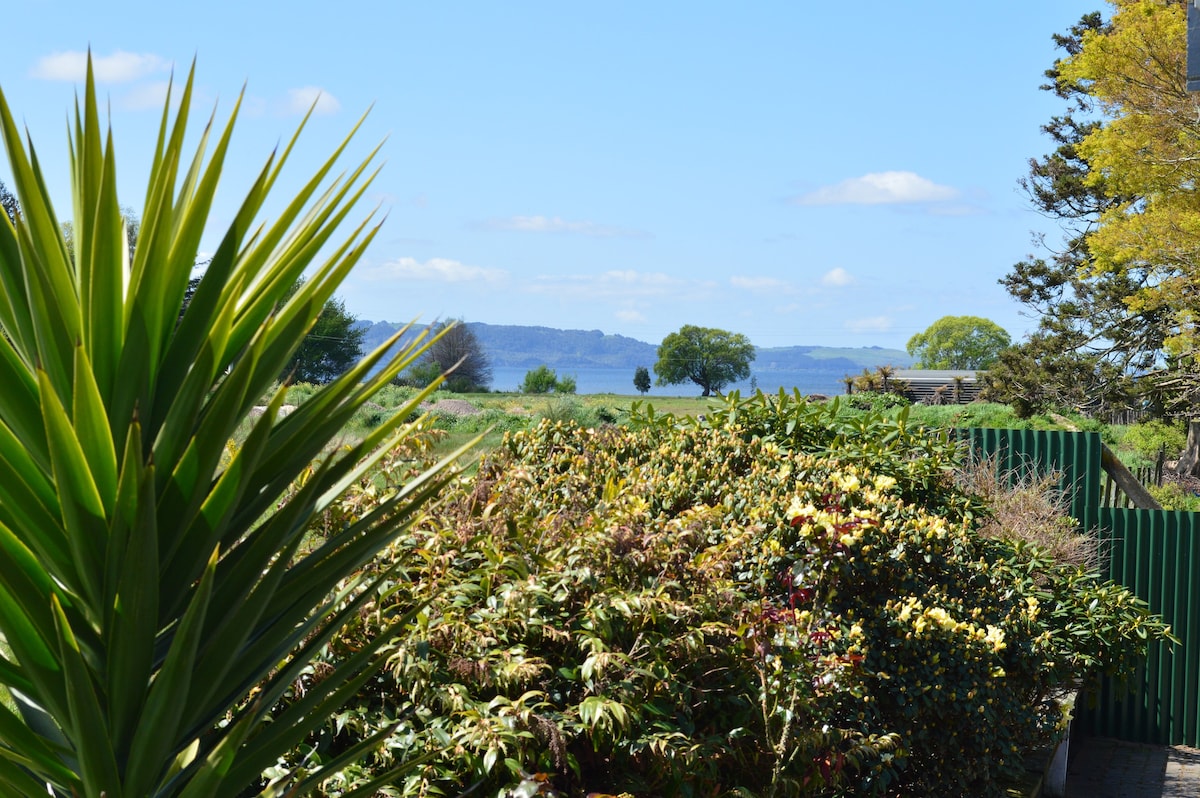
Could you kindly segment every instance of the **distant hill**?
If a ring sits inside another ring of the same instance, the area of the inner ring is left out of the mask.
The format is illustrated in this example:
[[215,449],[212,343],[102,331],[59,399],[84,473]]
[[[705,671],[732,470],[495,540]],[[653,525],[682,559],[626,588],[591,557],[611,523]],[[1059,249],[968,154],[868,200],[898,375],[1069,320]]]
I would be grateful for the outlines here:
[[902,368],[910,367],[914,361],[905,351],[878,347],[863,347],[855,348],[833,347],[795,346],[776,348],[758,348],[753,368],[759,370],[845,369],[854,372],[886,365]]
[[[633,369],[639,366],[652,367],[657,359],[657,345],[620,335],[604,333],[598,330],[563,330],[539,326],[499,325],[468,321],[466,326],[473,332],[490,358],[493,366],[500,368],[533,368],[544,364],[555,370],[593,368]],[[875,347],[849,348],[804,346],[758,348],[752,371],[841,370],[851,374],[885,365],[906,369],[914,361],[905,351]],[[359,325],[365,328],[364,349],[369,352],[402,327],[401,323],[360,321]]]

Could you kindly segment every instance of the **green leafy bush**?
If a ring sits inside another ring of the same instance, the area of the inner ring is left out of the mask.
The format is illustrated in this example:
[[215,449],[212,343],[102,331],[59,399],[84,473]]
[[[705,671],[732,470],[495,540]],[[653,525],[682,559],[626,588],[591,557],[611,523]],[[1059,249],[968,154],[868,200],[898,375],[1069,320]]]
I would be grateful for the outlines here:
[[863,411],[877,411],[905,407],[912,404],[910,400],[897,393],[872,389],[859,391],[842,398],[850,408]]
[[1052,560],[1031,547],[977,534],[973,524],[984,508],[948,478],[959,454],[951,438],[876,414],[848,413],[837,402],[809,404],[798,397],[758,395],[746,402],[735,396],[701,421],[632,408],[633,426],[588,428],[550,420],[504,438],[504,443],[375,566],[404,574],[353,631],[333,641],[331,654],[357,649],[395,614],[420,608],[397,642],[387,670],[294,759],[315,767],[375,730],[396,728],[376,762],[345,784],[350,787],[406,758],[431,757],[401,786],[405,795],[453,794],[476,787],[491,795],[626,793],[638,795],[997,795],[1002,779],[1022,771],[1022,745],[1048,739],[1060,717],[1052,702],[1081,674],[1121,673],[1145,642],[1166,632],[1128,591]]
[[522,393],[531,394],[542,394],[549,393],[555,390],[558,383],[557,373],[544,364],[527,372],[520,389]]
[[1147,489],[1164,510],[1172,510],[1188,512],[1200,512],[1200,495],[1178,483],[1167,483],[1159,486],[1148,484]]
[[1129,426],[1120,440],[1120,446],[1133,450],[1139,457],[1148,462],[1154,462],[1158,456],[1160,451],[1165,450],[1168,459],[1175,459],[1186,447],[1186,430],[1182,425],[1159,419],[1153,419]]

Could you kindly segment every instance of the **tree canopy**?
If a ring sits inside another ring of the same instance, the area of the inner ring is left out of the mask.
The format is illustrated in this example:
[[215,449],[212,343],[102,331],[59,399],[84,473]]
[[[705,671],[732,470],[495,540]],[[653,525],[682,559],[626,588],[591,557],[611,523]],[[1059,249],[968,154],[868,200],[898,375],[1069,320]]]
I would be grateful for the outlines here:
[[907,352],[918,360],[917,367],[928,369],[987,369],[998,357],[1000,352],[1011,344],[1011,339],[1008,333],[997,324],[987,319],[975,316],[945,316],[936,321],[924,331],[913,336],[907,343]]
[[1163,411],[1189,412],[1200,383],[1195,374],[1196,262],[1200,252],[1200,202],[1193,189],[1200,172],[1200,121],[1185,86],[1185,4],[1163,0],[1115,0],[1113,16],[1107,22],[1094,12],[1054,40],[1065,53],[1047,73],[1046,87],[1068,103],[1067,112],[1042,127],[1057,145],[1054,153],[1030,162],[1030,175],[1022,182],[1037,209],[1059,220],[1065,230],[1062,244],[1042,242],[1050,257],[1026,259],[1001,281],[1012,295],[1040,315],[1038,333],[1005,355],[1003,368],[1013,376],[1040,369],[1045,380],[1041,401],[1116,407],[1147,404]]
[[434,372],[433,377],[448,373],[445,387],[453,392],[468,393],[487,391],[492,379],[492,370],[490,359],[472,330],[460,320],[451,320],[434,325],[432,333],[438,336],[422,358],[422,364]]
[[[281,374],[281,379],[289,379],[293,382],[306,382],[316,384],[328,383],[342,375],[361,358],[365,329],[356,325],[357,319],[346,311],[343,301],[333,296],[325,303],[314,325],[304,337]],[[304,281],[298,281],[285,297],[285,301],[299,290]]]
[[684,325],[679,331],[666,336],[658,349],[658,360],[654,366],[657,384],[664,385],[692,382],[701,387],[703,397],[719,394],[726,385],[750,377],[750,364],[755,358],[755,348],[745,335],[714,328]]
[[633,381],[634,387],[643,395],[647,393],[651,387],[651,380],[648,369],[644,366],[638,366],[635,370]]
[[566,375],[559,377],[555,370],[543,364],[526,372],[520,391],[527,394],[544,394],[553,392],[560,394],[575,394],[578,384],[573,376]]

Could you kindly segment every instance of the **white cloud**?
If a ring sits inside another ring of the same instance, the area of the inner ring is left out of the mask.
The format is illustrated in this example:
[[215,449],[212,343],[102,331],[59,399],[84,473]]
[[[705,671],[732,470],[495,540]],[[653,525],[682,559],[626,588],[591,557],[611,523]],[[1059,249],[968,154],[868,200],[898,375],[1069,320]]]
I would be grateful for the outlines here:
[[831,287],[842,287],[852,284],[854,281],[853,277],[844,269],[840,267],[836,267],[828,272],[822,277],[821,281],[824,286]]
[[366,278],[373,280],[414,280],[449,283],[485,283],[493,285],[504,282],[509,274],[503,270],[472,266],[454,260],[442,258],[433,258],[422,262],[410,257],[403,257],[364,271]]
[[330,93],[316,86],[308,86],[289,90],[287,108],[290,113],[303,114],[308,112],[311,107],[315,115],[326,115],[338,112],[341,107],[340,102]]
[[[132,53],[119,50],[108,56],[91,55],[95,77],[98,82],[125,82],[170,69],[172,63],[157,55]],[[38,60],[30,72],[33,77],[46,80],[75,81],[85,80],[88,53],[83,51],[64,51],[45,56]]]
[[665,297],[681,298],[695,289],[686,282],[662,273],[646,273],[629,270],[612,270],[596,275],[543,275],[528,284],[528,290],[534,293],[549,294],[557,296],[573,296],[594,299],[606,298]]
[[860,319],[850,320],[845,323],[845,328],[849,331],[855,333],[878,333],[890,331],[892,324],[891,318],[886,316],[875,316]]
[[953,187],[940,185],[915,173],[906,171],[890,171],[868,174],[823,187],[793,199],[794,203],[802,205],[821,205],[852,204],[863,205],[929,203],[949,201],[958,197],[959,191]]
[[632,309],[616,310],[615,317],[620,321],[630,323],[644,323],[648,321],[647,317],[642,312]]
[[482,225],[485,229],[507,231],[539,233],[560,233],[602,238],[626,237],[641,238],[647,237],[646,232],[598,224],[588,221],[570,221],[557,217],[535,216],[516,216],[499,219],[490,219]]
[[[121,107],[130,110],[161,109],[168,96],[171,84],[167,81],[154,81],[140,85],[121,95],[118,101]],[[180,99],[178,91],[172,102],[176,102]]]
[[751,291],[776,293],[790,291],[792,286],[785,281],[776,278],[766,277],[732,276],[729,283],[734,287]]

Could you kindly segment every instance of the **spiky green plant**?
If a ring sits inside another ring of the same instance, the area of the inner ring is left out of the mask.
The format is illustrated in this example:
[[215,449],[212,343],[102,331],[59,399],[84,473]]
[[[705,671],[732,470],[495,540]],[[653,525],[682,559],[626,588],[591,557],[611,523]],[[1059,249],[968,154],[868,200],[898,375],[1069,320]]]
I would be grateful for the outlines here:
[[[356,444],[330,453],[328,445],[354,411],[422,352],[414,346],[389,360],[382,347],[284,418],[284,391],[270,386],[377,229],[368,217],[343,239],[332,237],[372,179],[374,152],[347,173],[328,180],[350,136],[272,222],[258,220],[263,204],[296,140],[265,160],[182,317],[180,310],[231,137],[237,107],[206,158],[211,119],[194,154],[183,147],[193,80],[190,72],[175,115],[166,104],[150,170],[136,251],[130,256],[117,197],[113,141],[101,124],[90,63],[85,90],[70,126],[74,246],[69,254],[31,143],[26,146],[0,93],[0,133],[22,211],[14,224],[0,214],[0,631],[9,649],[0,656],[0,681],[12,694],[17,710],[0,707],[0,795],[151,796],[236,796],[371,677],[385,633],[314,685],[281,716],[269,714],[318,650],[382,583],[347,579],[378,552],[449,477],[444,461],[308,552],[298,550],[306,524],[410,431],[404,424],[422,394]],[[263,794],[300,794],[362,751],[358,747],[310,778],[281,781]],[[235,430],[267,393],[266,408],[232,458],[221,459]],[[286,504],[278,500],[314,458],[320,464]],[[283,298],[306,269],[312,273],[294,296]]]

